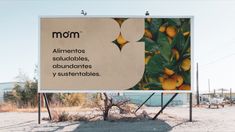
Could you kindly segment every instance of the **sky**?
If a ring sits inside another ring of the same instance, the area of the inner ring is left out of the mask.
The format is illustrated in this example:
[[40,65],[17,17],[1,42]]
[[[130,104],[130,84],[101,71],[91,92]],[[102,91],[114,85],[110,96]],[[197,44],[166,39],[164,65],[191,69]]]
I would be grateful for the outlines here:
[[20,71],[26,74],[33,79],[35,66],[38,64],[39,29],[39,16],[65,15],[74,16],[81,16],[81,10],[85,10],[89,15],[106,16],[104,15],[115,16],[131,16],[133,15],[144,16],[146,10],[149,10],[151,16],[194,16],[193,40],[194,48],[194,61],[193,65],[199,64],[199,85],[200,91],[204,92],[208,91],[208,79],[210,79],[210,84],[211,92],[213,89],[226,88],[232,88],[235,92],[234,74],[235,76],[235,36],[235,1],[229,0],[147,0],[136,0],[134,3],[133,0],[90,0],[78,1],[69,0],[65,1],[43,0],[0,0],[0,83],[5,82],[16,81],[16,77]]

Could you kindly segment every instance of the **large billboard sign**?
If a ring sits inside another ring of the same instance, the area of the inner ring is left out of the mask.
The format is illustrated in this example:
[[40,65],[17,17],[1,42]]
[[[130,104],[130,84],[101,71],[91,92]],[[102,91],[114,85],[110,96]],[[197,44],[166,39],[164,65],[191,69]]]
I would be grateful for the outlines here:
[[89,91],[137,91],[141,90],[154,91],[175,91],[179,92],[182,91],[191,92],[191,70],[191,57],[192,17],[166,17],[162,18],[156,17],[147,18],[135,17],[116,18],[106,17],[40,17],[40,64],[39,92],[52,92]]

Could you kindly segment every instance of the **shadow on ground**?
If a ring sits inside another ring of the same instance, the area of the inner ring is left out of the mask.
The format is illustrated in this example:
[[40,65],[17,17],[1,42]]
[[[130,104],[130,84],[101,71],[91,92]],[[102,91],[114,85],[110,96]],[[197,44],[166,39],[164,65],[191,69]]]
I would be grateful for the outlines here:
[[171,126],[164,121],[162,120],[139,120],[134,121],[104,121],[86,122],[81,122],[79,127],[75,130],[81,132],[93,132],[91,131],[100,132],[148,132],[165,131],[169,131],[173,128]]

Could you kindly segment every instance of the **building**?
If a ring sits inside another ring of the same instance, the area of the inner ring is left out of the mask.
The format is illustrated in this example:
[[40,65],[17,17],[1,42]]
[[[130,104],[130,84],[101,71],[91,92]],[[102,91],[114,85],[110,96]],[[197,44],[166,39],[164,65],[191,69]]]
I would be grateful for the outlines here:
[[[126,93],[121,93],[119,97],[121,97],[130,100],[130,102],[134,103],[139,105],[143,103],[152,93],[144,93],[136,92],[134,93],[128,92]],[[189,104],[189,94],[185,93],[179,93],[169,105],[170,106],[182,105],[186,105]],[[161,106],[161,93],[155,93],[145,104],[145,105],[150,106]],[[163,104],[166,104],[170,99],[173,95],[174,94],[165,94],[167,93],[163,94]]]
[[15,85],[19,85],[23,87],[24,85],[24,83],[22,82],[3,82],[5,83],[0,83],[0,104],[3,103],[4,103],[4,93],[7,92],[11,92],[13,89]]

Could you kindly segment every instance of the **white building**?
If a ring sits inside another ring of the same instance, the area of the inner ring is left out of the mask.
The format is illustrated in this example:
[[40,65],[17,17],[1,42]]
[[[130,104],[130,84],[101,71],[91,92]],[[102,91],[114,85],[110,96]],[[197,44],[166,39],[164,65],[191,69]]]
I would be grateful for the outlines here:
[[12,91],[16,84],[17,85],[23,86],[25,84],[22,82],[3,82],[5,83],[0,83],[0,104],[4,102],[4,93],[7,92]]

